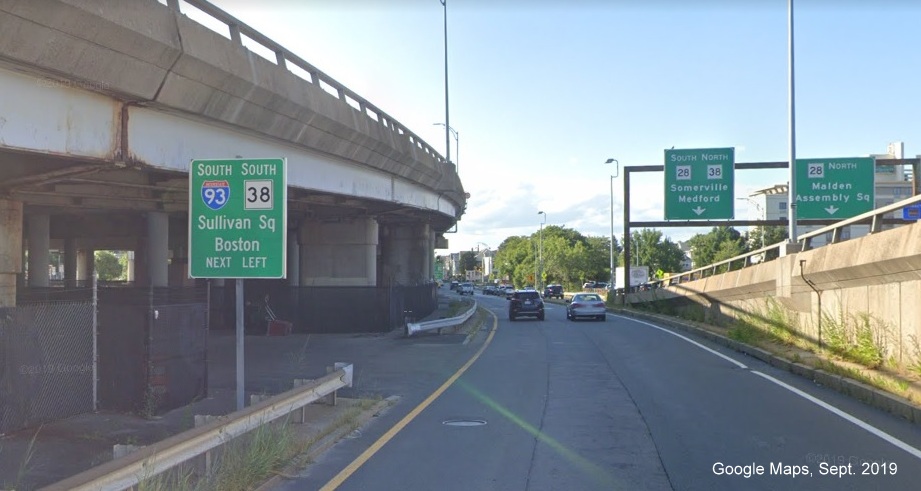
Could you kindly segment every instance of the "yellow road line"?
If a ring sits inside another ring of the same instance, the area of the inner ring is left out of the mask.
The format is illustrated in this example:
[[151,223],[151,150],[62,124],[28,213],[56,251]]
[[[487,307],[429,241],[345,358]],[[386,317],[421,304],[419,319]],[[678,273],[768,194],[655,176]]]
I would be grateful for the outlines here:
[[326,484],[319,491],[332,491],[336,489],[374,455],[399,432],[433,402],[465,372],[481,355],[490,344],[496,332],[498,319],[495,314],[489,311],[494,319],[493,326],[484,344],[471,359],[467,362],[443,384],[375,442],[353,461]]

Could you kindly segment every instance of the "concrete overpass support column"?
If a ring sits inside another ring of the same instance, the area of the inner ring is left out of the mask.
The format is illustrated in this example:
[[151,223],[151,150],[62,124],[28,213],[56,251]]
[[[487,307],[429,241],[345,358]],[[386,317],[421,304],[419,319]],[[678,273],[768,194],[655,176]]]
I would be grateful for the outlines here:
[[91,287],[95,273],[95,254],[96,250],[92,248],[88,248],[85,252],[86,256],[86,279],[87,283],[84,285],[87,287]]
[[65,238],[64,253],[64,274],[65,286],[68,288],[75,288],[77,284],[77,253],[76,239],[71,237],[66,239]]
[[125,273],[127,282],[132,283],[136,282],[135,267],[135,251],[126,251],[127,258],[126,263],[126,269]]
[[300,247],[297,238],[297,234],[290,234],[288,238],[287,253],[287,269],[286,273],[288,285],[291,286],[300,286]]
[[149,274],[150,286],[159,287],[166,287],[169,283],[169,225],[168,214],[161,212],[148,212],[147,263],[147,269]]
[[88,263],[92,261],[91,257],[93,252],[92,250],[81,249],[77,251],[76,264],[76,277],[77,281],[80,286],[87,286],[86,282],[89,278]]
[[49,282],[48,268],[50,255],[49,251],[50,245],[50,219],[49,215],[43,214],[28,216],[28,247],[29,251],[28,260],[28,282],[30,287],[49,287]]
[[148,242],[147,237],[140,237],[137,242],[134,259],[134,280],[136,286],[148,286],[150,283],[148,269],[149,271],[147,258]]
[[94,256],[95,250],[90,248],[78,250],[76,263],[76,278],[81,287],[90,287],[92,284],[92,280],[95,269],[95,260]]
[[383,282],[394,285],[408,285],[415,284],[417,277],[417,269],[414,265],[413,257],[419,252],[413,250],[416,239],[413,226],[404,224],[388,224],[382,235],[382,259],[384,263],[382,270]]
[[298,241],[301,245],[299,262],[300,278],[300,285],[307,286],[376,286],[378,229],[377,222],[371,218],[362,218],[342,222],[330,223],[319,221],[303,221],[298,231]]
[[419,239],[421,251],[420,258],[422,262],[421,267],[421,278],[423,282],[432,280],[434,275],[433,271],[434,251],[434,232],[430,224],[422,224],[419,231],[420,235]]
[[18,201],[0,199],[0,307],[13,307],[16,303],[16,293],[17,277],[22,271],[22,230],[23,226],[22,203]]

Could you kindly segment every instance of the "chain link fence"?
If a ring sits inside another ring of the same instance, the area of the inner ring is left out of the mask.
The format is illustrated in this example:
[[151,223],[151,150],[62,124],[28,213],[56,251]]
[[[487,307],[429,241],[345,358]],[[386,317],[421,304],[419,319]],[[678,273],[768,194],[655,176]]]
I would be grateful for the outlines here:
[[[405,286],[401,285],[370,287],[292,287],[276,280],[247,280],[244,292],[245,303],[244,314],[245,333],[252,335],[265,335],[267,329],[265,310],[266,303],[280,319],[292,322],[295,332],[320,333],[353,333],[386,332],[403,326],[406,318],[417,319],[427,316],[437,308],[437,283]],[[234,286],[211,286],[211,301],[210,324],[213,329],[235,329],[235,315]]]
[[88,288],[23,288],[17,293],[17,307],[0,309],[0,434],[100,409],[151,415],[184,405],[207,394],[208,288],[137,288],[121,285],[96,289]]
[[103,409],[152,415],[187,404],[193,400],[207,395],[207,339],[208,291],[206,287],[126,288],[101,289],[99,293],[99,315],[100,405]]
[[91,291],[73,292],[59,296],[51,292],[33,292],[33,297],[20,299],[18,307],[0,309],[0,435],[22,428],[94,410],[94,347],[93,300],[75,301],[51,300],[57,298],[91,296]]

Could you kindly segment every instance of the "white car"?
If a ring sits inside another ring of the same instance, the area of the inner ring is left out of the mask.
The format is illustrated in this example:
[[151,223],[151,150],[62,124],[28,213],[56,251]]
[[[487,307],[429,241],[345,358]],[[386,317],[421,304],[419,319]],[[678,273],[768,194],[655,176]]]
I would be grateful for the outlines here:
[[472,283],[461,283],[458,288],[457,290],[460,295],[468,294],[472,296],[474,293],[474,288]]
[[574,320],[579,317],[590,317],[602,321],[606,320],[606,310],[605,303],[601,296],[595,293],[578,293],[573,296],[571,300],[566,300],[567,305],[566,314],[567,319]]

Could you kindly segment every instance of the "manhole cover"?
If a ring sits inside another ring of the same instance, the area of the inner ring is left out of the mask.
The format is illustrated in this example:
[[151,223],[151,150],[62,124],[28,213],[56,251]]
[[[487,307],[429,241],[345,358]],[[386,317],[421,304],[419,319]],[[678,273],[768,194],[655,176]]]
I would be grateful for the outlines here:
[[443,421],[443,425],[468,427],[469,426],[479,426],[486,425],[488,421],[481,419],[451,419]]

